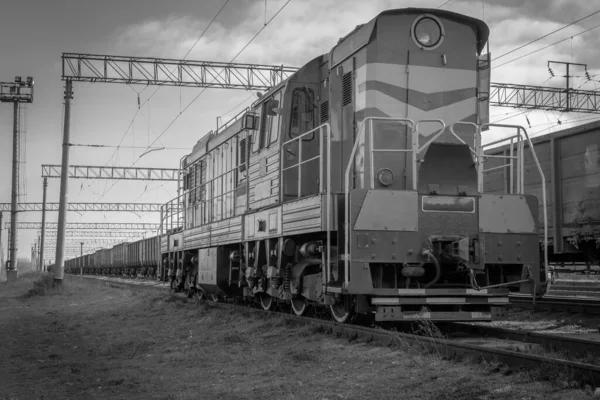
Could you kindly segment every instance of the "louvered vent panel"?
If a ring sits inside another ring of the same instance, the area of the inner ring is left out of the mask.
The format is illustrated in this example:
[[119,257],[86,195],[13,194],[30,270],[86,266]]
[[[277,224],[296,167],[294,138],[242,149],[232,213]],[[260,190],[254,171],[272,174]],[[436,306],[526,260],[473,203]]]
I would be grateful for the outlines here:
[[329,103],[330,102],[326,101],[322,103],[321,102],[320,115],[320,123],[322,124],[328,121],[329,119]]
[[352,103],[352,72],[349,72],[343,75],[342,88],[342,106],[345,106]]
[[239,155],[240,153],[239,161],[239,165],[241,166],[239,170],[240,172],[244,172],[246,170],[246,166],[242,164],[246,164],[247,150],[247,138],[245,138],[240,141]]
[[206,175],[207,173],[206,168],[206,164],[204,160],[203,159],[199,165],[200,169],[200,185],[197,189],[197,197],[198,201],[205,201],[206,199],[206,187],[205,185],[207,176]]

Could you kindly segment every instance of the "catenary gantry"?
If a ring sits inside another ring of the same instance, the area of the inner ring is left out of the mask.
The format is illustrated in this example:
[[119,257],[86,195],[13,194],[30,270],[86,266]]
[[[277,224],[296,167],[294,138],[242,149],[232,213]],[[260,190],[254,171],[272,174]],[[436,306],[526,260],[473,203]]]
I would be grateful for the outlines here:
[[[116,238],[120,239],[131,238],[135,238],[140,239],[144,236],[145,232],[137,231],[139,232],[131,231],[103,231],[97,230],[87,231],[69,230],[67,229],[66,233],[66,237],[83,238]],[[47,237],[57,237],[57,230],[48,230],[46,233]]]
[[[179,177],[179,169],[155,168],[121,167],[97,166],[89,166],[71,165],[68,170],[69,172],[69,178],[90,179],[105,179],[128,180],[172,181],[178,181]],[[42,178],[61,178],[61,165],[42,165]]]
[[[68,222],[66,225],[66,229],[71,230],[131,230],[154,231],[160,230],[160,224],[150,223],[98,223],[76,222]],[[17,228],[20,229],[42,229],[42,223],[36,222],[19,222]],[[46,229],[53,230],[57,229],[58,225],[57,223],[45,223]],[[11,227],[8,222],[5,227]]]
[[[158,203],[69,203],[66,211],[87,212],[107,212],[111,211],[132,212],[160,212],[162,204]],[[43,203],[20,203],[18,206],[18,212],[43,211]],[[59,211],[59,203],[46,203],[46,211]],[[11,211],[11,203],[0,203],[0,211]]]
[[77,82],[97,82],[154,85],[163,86],[178,86],[259,90],[274,86],[291,76],[298,68],[282,66],[204,61],[191,61],[174,59],[67,53],[62,53],[62,79]]

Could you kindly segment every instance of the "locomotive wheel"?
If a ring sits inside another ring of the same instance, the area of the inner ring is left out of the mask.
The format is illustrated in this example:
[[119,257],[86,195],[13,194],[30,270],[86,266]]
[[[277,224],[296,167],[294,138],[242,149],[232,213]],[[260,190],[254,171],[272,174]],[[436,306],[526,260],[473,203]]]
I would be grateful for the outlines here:
[[266,294],[262,294],[261,296],[260,294],[260,302],[262,307],[265,311],[269,311],[272,308],[273,304],[273,299],[270,295]]
[[307,302],[303,297],[296,297],[291,300],[291,307],[294,314],[298,316],[301,316],[305,314],[308,307]]
[[349,319],[350,315],[350,314],[345,308],[343,303],[340,304],[338,303],[330,306],[330,310],[331,314],[335,321],[339,323],[344,323]]

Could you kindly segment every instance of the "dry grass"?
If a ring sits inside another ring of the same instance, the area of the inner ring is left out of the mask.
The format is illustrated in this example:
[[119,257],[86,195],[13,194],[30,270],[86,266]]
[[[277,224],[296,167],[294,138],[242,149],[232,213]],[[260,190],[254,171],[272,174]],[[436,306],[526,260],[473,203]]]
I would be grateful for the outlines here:
[[[342,339],[310,326],[298,326],[282,315],[252,315],[242,308],[223,310],[209,303],[202,305],[177,297],[162,295],[151,289],[131,290],[111,287],[103,282],[68,277],[60,294],[24,297],[30,286],[19,284],[0,295],[0,355],[0,378],[0,400],[17,399],[157,399],[372,399],[582,399],[588,392],[568,388],[563,390],[555,384],[494,372],[495,365],[447,362],[434,353],[428,354],[417,348],[376,347],[355,338]],[[430,325],[423,328],[436,334]]]

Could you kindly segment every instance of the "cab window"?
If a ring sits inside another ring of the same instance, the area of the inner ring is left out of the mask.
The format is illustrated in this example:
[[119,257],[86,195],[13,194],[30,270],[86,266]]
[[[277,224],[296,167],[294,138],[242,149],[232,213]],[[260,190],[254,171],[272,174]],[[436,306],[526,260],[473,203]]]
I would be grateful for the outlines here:
[[281,114],[280,110],[282,93],[278,91],[261,103],[259,127],[258,135],[255,136],[253,143],[253,152],[257,152],[261,149],[269,146],[277,141],[278,137],[281,119]]
[[292,98],[290,120],[290,129],[289,134],[290,138],[294,138],[313,129],[315,127],[314,118],[314,93],[311,89],[305,88],[296,88],[292,94]]

